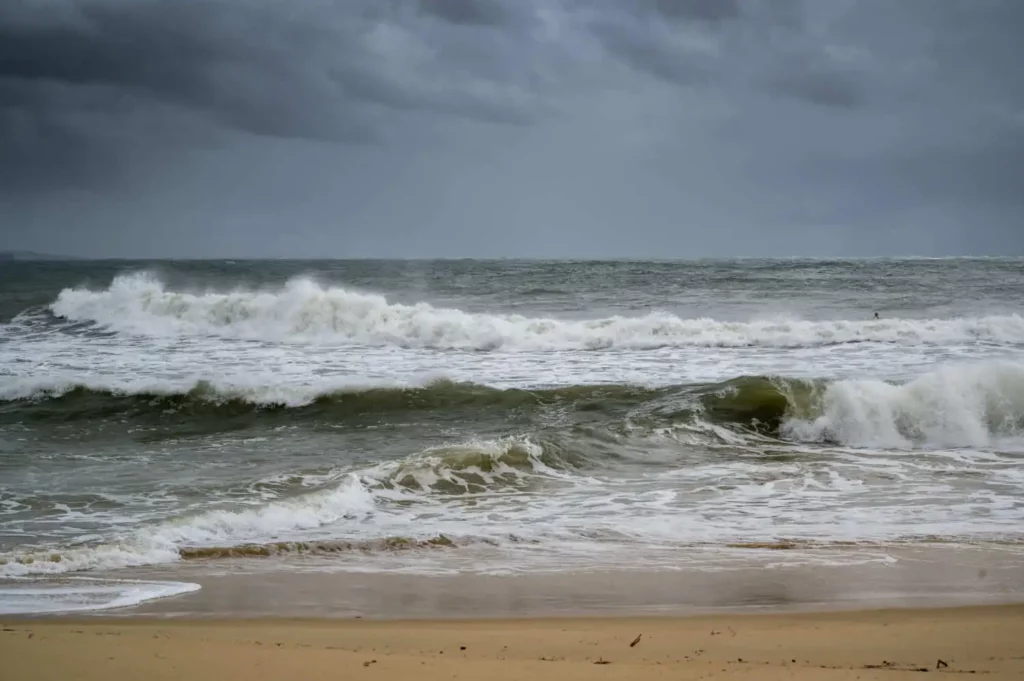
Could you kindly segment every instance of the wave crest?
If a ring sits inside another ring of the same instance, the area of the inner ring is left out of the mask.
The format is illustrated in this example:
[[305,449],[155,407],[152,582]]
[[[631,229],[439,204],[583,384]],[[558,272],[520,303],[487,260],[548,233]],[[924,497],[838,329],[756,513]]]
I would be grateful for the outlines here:
[[0,555],[0,577],[57,574],[95,569],[112,569],[174,562],[181,559],[183,550],[251,543],[254,538],[279,536],[302,531],[313,531],[335,523],[364,519],[376,512],[376,502],[372,494],[356,475],[347,475],[334,486],[248,508],[210,510],[194,515],[182,516],[132,532],[119,541],[53,552],[41,551]]
[[[475,420],[486,411],[501,419],[509,413],[534,414],[538,425],[546,423],[541,414],[577,415],[586,422],[613,428],[624,423],[654,428],[708,423],[793,441],[894,448],[928,445],[947,447],[989,447],[1004,438],[1024,435],[1024,365],[1007,361],[946,365],[904,384],[871,379],[807,380],[752,375],[714,384],[677,385],[654,388],[631,385],[581,385],[542,389],[507,389],[438,379],[416,387],[376,386],[240,386],[207,382],[152,386],[57,383],[33,380],[0,385],[0,420],[21,422],[122,417],[169,424],[171,416],[220,428],[226,417],[269,418],[276,413],[292,422],[305,418],[340,423],[350,419],[413,411],[466,414]],[[578,465],[570,451],[557,452],[547,440],[540,455],[528,441],[484,451],[467,444],[428,453],[422,462],[441,458],[448,467],[458,462],[484,469],[499,464],[519,468],[542,464],[552,468]]]
[[[310,554],[325,555],[349,552],[379,552],[418,549],[452,548],[475,543],[493,543],[499,540],[519,540],[509,535],[488,536],[487,527],[477,536],[439,533],[425,525],[421,536],[400,536],[387,533],[389,515],[398,508],[425,498],[404,481],[405,477],[432,472],[440,478],[452,479],[475,472],[486,475],[480,465],[482,457],[491,457],[490,473],[500,477],[506,469],[519,473],[501,460],[504,453],[514,459],[527,447],[527,443],[497,442],[468,445],[464,448],[472,460],[445,462],[444,453],[428,452],[359,473],[344,473],[322,488],[247,507],[216,509],[176,517],[130,532],[118,540],[69,548],[47,550],[40,548],[0,554],[0,578],[53,575],[100,569],[113,569],[170,563],[182,560],[259,557],[288,554]],[[539,446],[526,457],[539,456]],[[423,465],[433,458],[433,467]],[[288,539],[305,534],[306,539]],[[375,529],[384,532],[374,536]]]
[[191,381],[130,383],[99,380],[80,382],[33,378],[29,379],[0,379],[0,414],[17,411],[19,416],[31,419],[46,419],[59,416],[62,420],[101,418],[114,415],[166,417],[171,414],[186,416],[210,415],[219,417],[286,410],[339,419],[349,416],[407,411],[541,408],[558,405],[577,405],[581,410],[637,405],[671,388],[656,389],[630,385],[583,385],[541,389],[501,388],[444,379],[429,380],[419,385],[398,385],[325,382],[317,385],[280,385],[240,384],[227,381]]
[[564,457],[557,447],[548,443],[538,444],[527,438],[507,438],[499,440],[475,441],[435,447],[398,461],[381,464],[369,476],[387,488],[438,493],[463,494],[476,494],[503,487],[520,487],[526,485],[534,475],[559,475],[558,471],[575,467],[573,462]]
[[827,384],[812,401],[812,408],[791,416],[781,425],[780,435],[790,440],[829,442],[861,447],[908,448],[923,445],[950,447],[991,447],[1002,438],[1024,436],[1024,365],[1008,362],[991,362],[978,364],[945,366],[902,385],[876,380],[845,380]]
[[147,272],[117,276],[106,290],[64,289],[50,307],[53,314],[72,321],[94,323],[114,331],[159,336],[206,335],[276,342],[316,342],[480,350],[597,350],[613,348],[643,349],[670,346],[735,347],[800,347],[869,342],[915,345],[986,342],[1024,344],[1024,316],[1006,315],[975,318],[917,320],[899,319],[871,320],[727,322],[704,318],[688,319],[660,311],[636,317],[618,316],[578,321],[468,312],[432,306],[424,302],[410,305],[389,302],[384,296],[320,284],[308,278],[295,278],[277,290],[187,293],[168,290],[160,280]]

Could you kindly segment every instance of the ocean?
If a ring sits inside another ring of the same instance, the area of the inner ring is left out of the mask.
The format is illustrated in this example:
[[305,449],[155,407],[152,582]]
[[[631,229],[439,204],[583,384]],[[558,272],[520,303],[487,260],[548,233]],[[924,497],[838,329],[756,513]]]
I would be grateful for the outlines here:
[[[0,614],[107,610],[194,591],[198,584],[182,575],[294,572],[429,575],[580,574],[608,570],[723,571],[750,564],[848,565],[894,561],[890,548],[941,545],[1024,550],[1024,258],[973,259],[618,261],[109,261],[0,263]],[[141,568],[161,579],[130,579]]]

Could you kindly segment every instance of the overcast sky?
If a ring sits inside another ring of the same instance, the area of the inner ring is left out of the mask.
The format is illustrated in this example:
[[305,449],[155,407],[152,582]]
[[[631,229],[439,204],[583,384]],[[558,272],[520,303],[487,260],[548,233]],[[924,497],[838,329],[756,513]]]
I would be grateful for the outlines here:
[[472,257],[697,257],[710,256],[1024,254],[1024,0],[65,0],[0,1],[0,247],[97,256],[180,257]]

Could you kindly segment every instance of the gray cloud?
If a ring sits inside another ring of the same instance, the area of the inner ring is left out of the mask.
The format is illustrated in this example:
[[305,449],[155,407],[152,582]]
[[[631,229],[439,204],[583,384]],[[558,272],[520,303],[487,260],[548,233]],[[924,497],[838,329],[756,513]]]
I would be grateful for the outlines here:
[[934,253],[975,248],[1023,251],[1024,81],[1017,76],[1024,5],[1016,0],[814,0],[326,0],[286,5],[268,0],[170,3],[145,0],[14,0],[0,9],[0,247],[46,248],[56,240],[75,252],[152,255],[667,255],[908,252]]
[[737,18],[740,14],[739,0],[650,0],[660,13],[669,18],[679,20],[690,20],[695,19],[714,22],[729,19]]
[[[316,17],[284,12],[270,4],[201,0],[187,4],[120,0],[85,0],[34,9],[18,5],[0,8],[0,150],[0,175],[6,188],[29,189],[32,185],[63,184],[77,177],[91,184],[98,174],[118,176],[115,167],[173,147],[206,126],[216,130],[198,134],[205,144],[226,132],[347,143],[373,142],[389,111],[421,110],[519,124],[531,118],[525,95],[462,74],[448,75],[446,65],[418,43],[418,37],[399,25],[382,24],[370,2],[352,2],[334,19],[319,24]],[[98,159],[97,147],[107,148],[107,159]]]
[[792,71],[780,74],[772,80],[771,85],[780,93],[825,106],[844,108],[856,107],[862,103],[863,95],[860,85],[853,77],[838,71],[817,70],[797,67]]
[[449,22],[456,24],[487,26],[488,25],[497,26],[505,23],[508,17],[504,6],[496,0],[419,0],[419,4],[423,11]]
[[[0,78],[35,90],[21,100],[25,106],[46,107],[48,100],[61,98],[54,88],[111,88],[121,94],[196,111],[218,123],[258,134],[298,136],[334,136],[341,128],[334,119],[328,124],[317,107],[299,106],[315,102],[327,107],[345,93],[329,87],[329,74],[315,72],[298,45],[314,51],[328,38],[311,26],[289,22],[256,9],[209,2],[185,3],[79,3],[74,20],[56,20],[52,24],[0,22]],[[68,103],[58,100],[55,107],[65,108]],[[272,30],[255,30],[265,26]]]

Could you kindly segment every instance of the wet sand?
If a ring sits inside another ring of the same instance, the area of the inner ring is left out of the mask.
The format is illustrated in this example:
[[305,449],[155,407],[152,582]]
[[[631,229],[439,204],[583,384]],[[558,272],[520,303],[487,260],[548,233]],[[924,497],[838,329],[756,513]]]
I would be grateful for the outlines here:
[[1024,677],[1024,606],[994,606],[958,609],[861,611],[810,614],[720,615],[686,618],[608,618],[463,621],[287,620],[96,619],[7,622],[0,632],[0,656],[5,681],[68,679],[110,681],[177,679],[203,680],[320,679],[497,679],[698,679],[702,678],[785,679],[893,679],[923,672],[982,676],[988,680]]
[[[431,576],[388,573],[329,572],[310,570],[319,563],[303,559],[284,565],[266,561],[219,562],[215,573],[202,561],[181,563],[158,570],[119,571],[108,576],[200,583],[200,591],[99,614],[103,616],[135,617],[242,618],[284,617],[297,618],[452,619],[667,615],[686,616],[723,613],[816,611],[910,607],[940,607],[1024,603],[1024,557],[1018,547],[931,546],[857,549],[862,556],[886,559],[854,565],[784,564],[800,558],[792,551],[743,551],[747,566],[712,571],[690,570],[649,572],[632,570],[496,575],[464,574]],[[847,549],[823,549],[815,554],[819,559],[836,558]]]
[[297,561],[289,565],[256,561],[186,562],[159,569],[117,571],[107,577],[191,581],[202,584],[200,591],[126,608],[67,616],[0,616],[0,677],[5,681],[64,679],[123,681],[171,679],[211,680],[314,679],[549,679],[741,678],[752,679],[890,679],[923,672],[1024,679],[1024,571],[1018,550],[936,546],[880,552],[898,560],[845,566],[781,565],[762,551],[758,562],[740,570],[663,572],[623,571],[569,574],[469,575],[436,576],[315,571],[316,561]]

